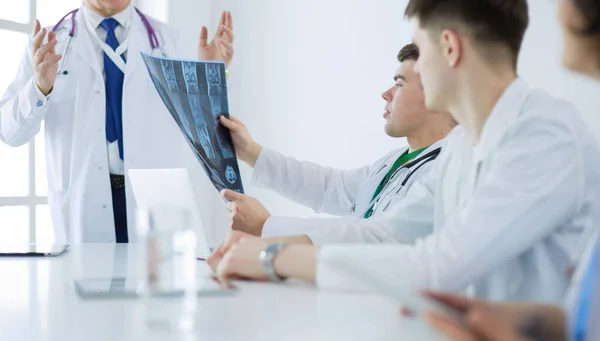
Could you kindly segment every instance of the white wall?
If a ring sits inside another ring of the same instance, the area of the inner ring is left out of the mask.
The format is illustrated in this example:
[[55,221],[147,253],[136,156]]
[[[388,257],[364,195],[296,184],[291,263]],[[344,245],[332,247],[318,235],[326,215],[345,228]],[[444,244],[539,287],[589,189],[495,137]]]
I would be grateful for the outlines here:
[[560,28],[556,18],[555,1],[530,0],[531,24],[526,36],[519,66],[520,74],[533,86],[544,89],[557,96],[567,99],[577,106],[593,131],[600,137],[600,89],[594,82],[564,70],[561,65],[562,41]]
[[168,0],[133,0],[135,6],[136,6],[145,14],[153,17],[166,23],[168,20],[169,9],[170,5]]
[[[384,104],[379,94],[392,83],[391,78],[397,65],[395,57],[400,47],[410,41],[410,27],[402,17],[407,1],[381,0],[376,2],[360,0],[315,0],[293,1],[267,0],[215,0],[205,4],[210,13],[209,28],[212,34],[222,9],[233,11],[236,39],[236,57],[230,69],[229,87],[231,112],[245,121],[254,137],[261,143],[289,155],[337,167],[352,167],[369,163],[382,154],[404,143],[387,137],[383,133],[382,109]],[[581,109],[593,130],[600,136],[600,92],[590,81],[563,71],[560,66],[561,41],[552,2],[543,0],[531,0],[531,26],[526,38],[520,63],[520,73],[532,84],[572,101]],[[273,214],[311,216],[310,211],[281,199],[272,193],[251,186],[251,171],[243,165],[242,170],[247,192],[261,199]],[[196,4],[194,0],[170,0],[170,18],[186,35],[197,34],[197,27],[207,21],[206,13],[186,10],[185,6]]]
[[[230,70],[230,110],[245,122],[256,140],[285,154],[331,166],[347,168],[364,165],[405,142],[388,138],[383,131],[383,102],[380,94],[392,84],[392,78],[397,66],[396,55],[401,46],[409,41],[409,26],[401,21],[404,3],[394,0],[379,0],[375,6],[373,2],[358,0],[315,0],[293,1],[261,0],[214,0],[211,7],[212,18],[218,18],[220,10],[232,10],[236,37],[236,55]],[[286,201],[271,193],[251,186],[249,169],[244,166],[243,171],[247,192],[258,197],[273,214],[308,216],[311,211]]]

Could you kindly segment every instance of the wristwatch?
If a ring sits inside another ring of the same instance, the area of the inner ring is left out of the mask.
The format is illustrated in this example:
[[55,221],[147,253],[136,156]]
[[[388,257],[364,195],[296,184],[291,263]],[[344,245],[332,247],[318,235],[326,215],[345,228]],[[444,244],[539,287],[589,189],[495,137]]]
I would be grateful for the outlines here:
[[275,270],[274,266],[274,262],[275,258],[279,252],[283,251],[288,245],[287,243],[283,243],[279,242],[268,245],[265,250],[260,253],[259,259],[263,267],[263,270],[265,274],[270,281],[277,282],[285,280],[285,278],[278,275]]

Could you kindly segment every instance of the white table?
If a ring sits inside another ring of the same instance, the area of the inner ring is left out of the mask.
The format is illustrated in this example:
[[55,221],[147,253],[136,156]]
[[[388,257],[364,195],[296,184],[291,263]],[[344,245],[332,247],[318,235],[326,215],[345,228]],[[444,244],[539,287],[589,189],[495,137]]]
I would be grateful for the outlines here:
[[[307,284],[295,282],[281,284],[242,282],[234,283],[240,289],[235,295],[228,297],[199,298],[198,307],[197,327],[192,337],[183,335],[166,335],[162,332],[138,326],[135,321],[136,311],[140,310],[140,302],[135,300],[81,300],[75,291],[73,279],[124,276],[136,271],[133,247],[123,244],[83,244],[73,246],[66,254],[57,258],[12,258],[0,259],[0,340],[23,341],[62,341],[81,340],[85,341],[147,340],[230,340],[259,341],[278,340],[437,340],[442,339],[421,321],[403,319],[397,316],[397,307],[386,299],[375,295],[322,292]],[[201,271],[208,271],[205,264],[199,262]]]

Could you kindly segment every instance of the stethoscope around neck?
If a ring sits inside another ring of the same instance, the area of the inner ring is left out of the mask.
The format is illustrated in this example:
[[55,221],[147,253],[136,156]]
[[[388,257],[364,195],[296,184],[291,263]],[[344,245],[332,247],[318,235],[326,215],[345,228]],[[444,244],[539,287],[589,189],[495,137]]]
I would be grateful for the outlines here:
[[[68,70],[63,69],[63,65],[68,48],[70,44],[71,39],[75,36],[76,30],[76,25],[75,16],[79,11],[79,9],[75,9],[65,15],[52,29],[53,32],[57,32],[61,25],[67,21],[70,15],[71,26],[69,32],[62,55],[63,56],[59,63],[57,75],[68,75]],[[152,51],[159,50],[163,57],[166,57],[166,55],[162,49],[158,38],[156,32],[148,19],[138,8],[134,8],[136,12],[140,17],[144,25],[148,35],[148,37]]]
[[[387,184],[375,198],[371,201],[368,206],[367,211],[362,214],[364,216],[372,206],[371,215],[378,209],[378,205],[383,196],[387,192],[386,188],[391,185],[396,176],[401,170],[405,169],[409,171],[409,172],[403,180],[400,185],[396,192],[396,194],[405,186],[413,175],[422,167],[428,163],[434,161],[438,157],[441,152],[441,147],[433,150],[409,162],[405,165],[401,167],[392,174]],[[356,209],[356,202],[352,207],[351,212],[354,213]],[[382,168],[385,169],[386,165]]]

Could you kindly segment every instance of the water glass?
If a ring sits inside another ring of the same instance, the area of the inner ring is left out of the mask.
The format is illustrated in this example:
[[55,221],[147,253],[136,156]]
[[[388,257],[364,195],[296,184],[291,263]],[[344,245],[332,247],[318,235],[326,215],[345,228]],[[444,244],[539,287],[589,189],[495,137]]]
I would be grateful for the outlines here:
[[146,319],[149,326],[170,330],[189,331],[194,329],[196,316],[197,302],[197,271],[196,248],[196,235],[190,220],[191,214],[188,209],[177,207],[153,207],[138,210],[137,219],[138,240],[140,244],[144,281],[142,292],[143,302]]

